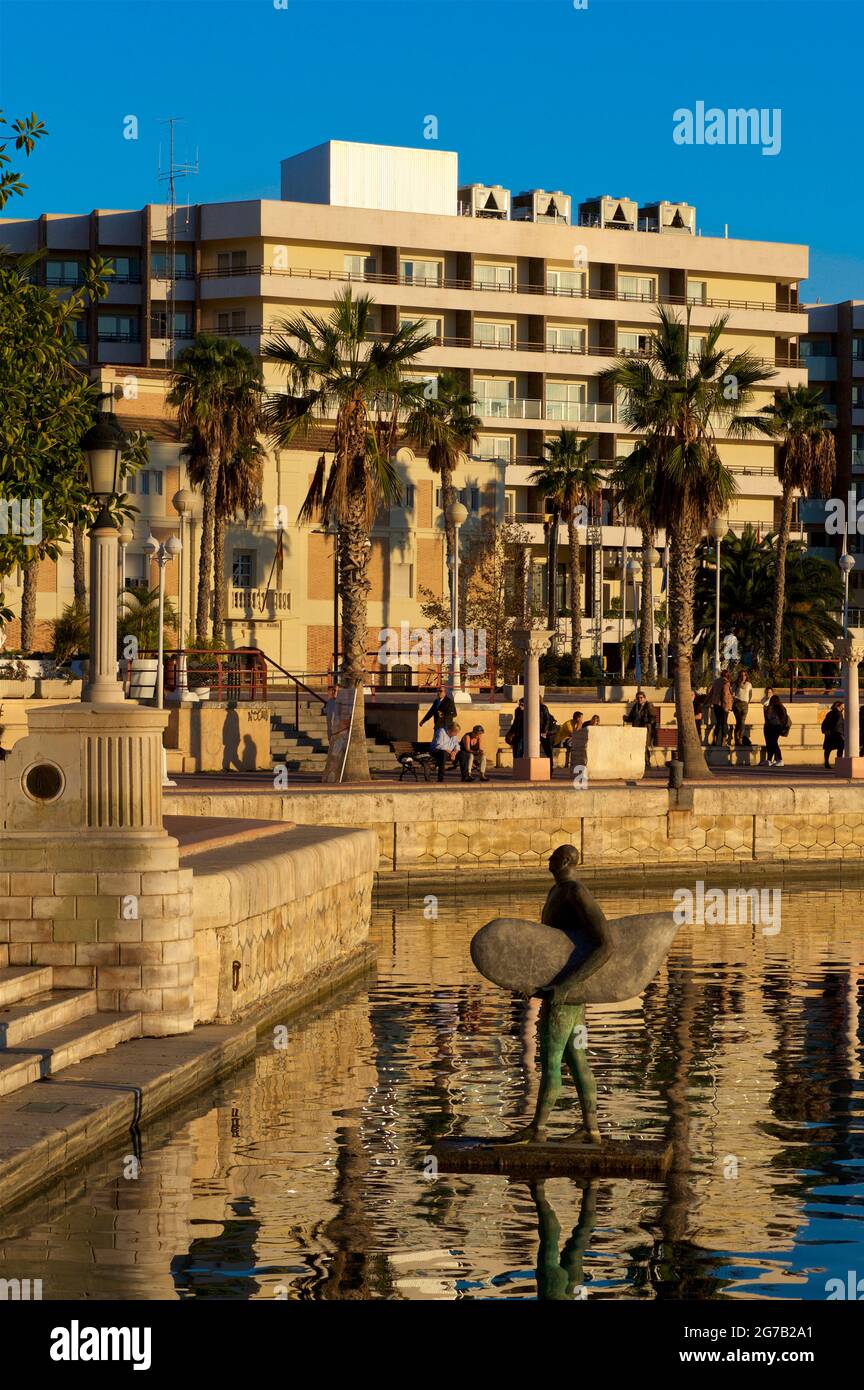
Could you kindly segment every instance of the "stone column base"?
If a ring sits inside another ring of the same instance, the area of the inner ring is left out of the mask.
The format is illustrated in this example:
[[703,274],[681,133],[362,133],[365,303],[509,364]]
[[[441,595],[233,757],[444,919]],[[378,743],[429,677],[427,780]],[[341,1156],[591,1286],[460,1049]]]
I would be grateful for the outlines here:
[[551,767],[549,757],[523,757],[514,759],[513,768],[513,777],[518,780],[539,782],[551,780]]
[[846,778],[859,779],[864,778],[864,757],[844,757],[836,758],[834,770],[836,775]]

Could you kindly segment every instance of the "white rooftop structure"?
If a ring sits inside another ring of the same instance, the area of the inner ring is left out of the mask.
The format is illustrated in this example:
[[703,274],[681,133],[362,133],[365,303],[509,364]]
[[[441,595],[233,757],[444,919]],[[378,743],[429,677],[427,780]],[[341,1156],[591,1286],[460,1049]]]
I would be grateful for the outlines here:
[[457,215],[458,156],[455,152],[368,144],[333,140],[281,161],[281,198],[288,201],[378,210]]

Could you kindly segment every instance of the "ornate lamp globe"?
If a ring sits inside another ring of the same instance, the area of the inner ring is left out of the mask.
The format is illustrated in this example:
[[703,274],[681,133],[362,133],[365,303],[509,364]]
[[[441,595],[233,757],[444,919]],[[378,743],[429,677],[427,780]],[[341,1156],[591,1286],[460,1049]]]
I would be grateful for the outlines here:
[[127,438],[112,414],[102,413],[83,437],[80,444],[87,460],[91,493],[103,503],[119,492],[119,472],[121,455],[127,443]]

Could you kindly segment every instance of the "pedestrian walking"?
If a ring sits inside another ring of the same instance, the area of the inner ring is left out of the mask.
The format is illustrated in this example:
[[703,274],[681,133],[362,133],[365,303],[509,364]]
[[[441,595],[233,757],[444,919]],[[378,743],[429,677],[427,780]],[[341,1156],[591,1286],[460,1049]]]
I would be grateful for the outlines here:
[[714,719],[714,744],[717,747],[726,745],[728,734],[728,718],[733,706],[733,698],[728,669],[724,670],[716,677],[711,686],[709,696]]
[[764,703],[764,723],[766,763],[769,767],[780,767],[784,766],[779,743],[780,737],[787,736],[791,728],[791,719],[786,708],[772,690],[769,698]]
[[750,742],[745,726],[748,716],[753,694],[753,687],[747,670],[743,668],[738,673],[732,691],[733,698],[732,709],[735,721],[734,734],[735,747],[739,747]]
[[505,735],[505,742],[512,748],[514,759],[522,757],[524,740],[524,700],[520,698],[514,711],[513,720],[509,729]]
[[824,765],[826,769],[830,767],[830,753],[835,751],[838,757],[843,754],[845,741],[845,707],[843,701],[834,701],[821,724],[821,731],[824,736],[823,743]]
[[456,718],[456,706],[452,696],[443,685],[438,685],[436,696],[420,723],[420,727],[432,718],[435,731],[446,726]]

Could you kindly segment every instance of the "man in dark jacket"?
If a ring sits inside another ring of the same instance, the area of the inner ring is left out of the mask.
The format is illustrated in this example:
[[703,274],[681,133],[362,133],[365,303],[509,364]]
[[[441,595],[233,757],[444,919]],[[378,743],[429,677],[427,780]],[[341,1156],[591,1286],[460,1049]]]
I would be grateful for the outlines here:
[[634,702],[629,711],[624,717],[624,722],[636,728],[647,728],[646,751],[646,763],[648,759],[648,751],[656,741],[657,717],[656,711],[642,690],[638,690]]
[[431,718],[436,732],[440,728],[446,728],[449,723],[455,720],[457,712],[454,700],[443,685],[439,685],[436,697],[420,723],[421,727]]

